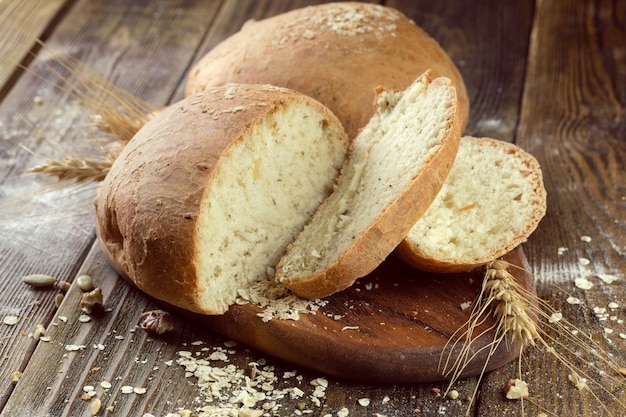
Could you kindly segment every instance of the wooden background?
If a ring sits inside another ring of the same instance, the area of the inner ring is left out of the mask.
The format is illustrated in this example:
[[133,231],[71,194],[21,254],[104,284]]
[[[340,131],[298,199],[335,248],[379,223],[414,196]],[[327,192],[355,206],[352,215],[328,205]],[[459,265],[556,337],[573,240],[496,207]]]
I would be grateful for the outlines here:
[[[141,313],[156,306],[116,277],[96,246],[91,202],[95,186],[57,187],[45,178],[28,173],[28,169],[50,157],[90,153],[90,109],[63,87],[68,84],[52,76],[49,67],[70,56],[84,62],[104,79],[158,107],[181,97],[186,72],[201,56],[251,18],[259,19],[318,1],[189,0],[151,1],[26,0],[18,1],[0,0],[0,317],[19,316],[17,325],[0,324],[0,408],[3,416],[90,416],[92,400],[81,399],[84,385],[94,385],[103,404],[98,415],[124,416],[161,415],[202,405],[199,388],[175,362],[178,351],[223,345],[224,340],[183,320],[177,320],[175,332],[155,339],[135,328]],[[617,363],[626,366],[626,101],[626,3],[618,0],[454,1],[388,1],[384,3],[402,10],[441,43],[457,64],[465,80],[472,103],[467,134],[512,141],[536,156],[543,168],[548,196],[548,213],[538,229],[523,246],[537,281],[540,296],[609,352]],[[471,377],[454,385],[461,395],[456,401],[439,397],[432,388],[445,389],[445,384],[399,385],[360,384],[331,378],[320,408],[306,399],[283,399],[278,415],[289,417],[311,407],[315,416],[335,415],[345,406],[352,416],[440,416],[463,416],[477,379]],[[569,371],[544,349],[529,349],[521,363],[523,376],[530,386],[531,398],[523,404],[526,415],[572,416],[611,415],[599,404],[608,404],[614,415],[626,415],[602,394],[598,403],[589,391],[578,392],[567,379]],[[79,292],[73,288],[58,309],[55,304],[56,291],[27,288],[19,277],[42,272],[68,281],[88,272],[103,289],[110,312],[88,324],[77,322]],[[521,403],[503,400],[502,389],[506,380],[517,375],[517,364],[513,363],[488,374],[478,387],[480,395],[469,411],[474,416],[514,416],[522,414]],[[265,356],[242,345],[233,348],[232,362],[242,366]],[[29,335],[38,323],[46,326],[50,342],[36,341]],[[119,388],[124,385],[146,387],[146,394],[122,394]],[[279,376],[294,366],[267,357]],[[594,287],[585,291],[574,285],[575,279],[587,277]],[[623,385],[616,384],[614,394],[626,404]],[[298,368],[305,382],[321,376]],[[86,346],[82,351],[68,352],[63,347],[68,344]],[[16,386],[10,382],[10,375],[17,371],[24,373]],[[603,274],[619,278],[610,285],[597,278]],[[570,294],[583,302],[576,306],[565,302]],[[97,384],[105,379],[113,385],[107,391]],[[357,403],[360,397],[372,400],[367,408]],[[36,37],[45,41],[44,49],[33,41]],[[589,265],[581,265],[579,258],[590,259]],[[203,346],[190,345],[200,339]]]

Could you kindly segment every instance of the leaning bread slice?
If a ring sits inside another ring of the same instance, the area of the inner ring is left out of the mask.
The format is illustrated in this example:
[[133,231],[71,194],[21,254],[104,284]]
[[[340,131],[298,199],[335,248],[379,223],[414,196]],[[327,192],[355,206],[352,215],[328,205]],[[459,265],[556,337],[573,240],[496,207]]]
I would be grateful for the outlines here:
[[459,272],[484,264],[505,254],[524,241],[535,229],[546,212],[546,192],[544,188],[540,166],[534,157],[513,144],[489,138],[463,137],[453,168],[441,191],[425,215],[417,222],[396,250],[401,258],[418,269],[431,272]]
[[276,269],[276,279],[301,296],[308,298],[324,297],[350,286],[356,279],[369,273],[389,255],[436,197],[453,163],[460,136],[455,89],[448,78],[432,79],[428,71],[402,92],[379,91],[377,113],[354,140],[333,192],[315,213],[281,260]]
[[140,129],[118,157],[102,184],[96,200],[97,228],[101,245],[116,268],[147,294],[173,305],[198,313],[215,314],[224,313],[234,301],[239,290],[258,280],[266,280],[288,244],[292,241],[318,206],[331,191],[347,152],[348,139],[338,119],[323,105],[300,93],[276,87],[252,85],[228,85],[191,96],[162,111]]

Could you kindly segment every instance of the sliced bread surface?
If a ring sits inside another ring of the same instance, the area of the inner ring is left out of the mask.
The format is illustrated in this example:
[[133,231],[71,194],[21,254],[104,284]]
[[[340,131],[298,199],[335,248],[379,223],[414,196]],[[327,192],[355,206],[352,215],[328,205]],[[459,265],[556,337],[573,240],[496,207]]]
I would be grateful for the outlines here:
[[431,272],[460,272],[479,266],[506,254],[530,236],[546,213],[546,193],[539,164],[535,158],[517,146],[500,140],[465,136],[461,140],[459,150],[453,167],[439,194],[424,216],[413,227],[396,251],[401,258],[418,269]]
[[348,287],[357,279],[372,271],[392,252],[435,198],[452,166],[460,137],[455,89],[448,78],[432,79],[428,71],[402,92],[379,91],[377,113],[353,141],[334,190],[315,213],[277,266],[275,278],[300,296],[308,298],[324,297]]
[[300,93],[277,87],[253,85],[230,85],[211,89],[183,100],[162,111],[143,127],[123,150],[102,184],[95,202],[99,241],[116,268],[142,290],[155,298],[191,311],[207,314],[223,314],[235,300],[238,289],[247,287],[252,282],[265,278],[317,207],[331,191],[348,149],[348,139],[338,119],[320,103]]
[[468,120],[469,101],[462,77],[453,61],[438,43],[404,14],[394,8],[362,2],[335,2],[301,8],[261,20],[247,22],[240,30],[217,45],[196,63],[189,73],[186,86],[186,94],[193,94],[206,88],[232,82],[263,83],[286,87],[302,92],[320,101],[338,116],[352,139],[375,112],[375,89],[380,86],[390,90],[404,90],[425,71],[430,69],[434,77],[444,76],[451,79],[457,91],[459,115],[462,131]]

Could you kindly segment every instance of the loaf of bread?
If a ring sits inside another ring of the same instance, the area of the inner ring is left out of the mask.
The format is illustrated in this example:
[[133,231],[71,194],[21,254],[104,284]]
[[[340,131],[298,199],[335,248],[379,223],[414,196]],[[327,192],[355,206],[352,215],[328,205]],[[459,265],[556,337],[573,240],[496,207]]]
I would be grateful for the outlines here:
[[115,267],[145,293],[170,304],[198,313],[217,314],[224,313],[235,300],[238,289],[247,287],[253,281],[265,279],[314,211],[331,191],[348,149],[348,138],[339,120],[324,106],[303,94],[277,87],[253,85],[228,85],[210,89],[182,100],[159,113],[142,128],[122,151],[101,185],[95,202],[98,234],[101,246]]
[[431,272],[454,272],[465,271],[493,260],[509,252],[530,236],[546,213],[546,192],[544,188],[541,169],[535,158],[513,144],[489,138],[463,137],[452,169],[441,191],[426,213],[413,227],[396,251],[402,259],[419,269]]
[[458,96],[458,117],[463,132],[468,118],[469,102],[462,76],[451,59],[435,40],[398,10],[374,4],[354,2],[322,4],[294,10],[264,20],[247,22],[240,31],[223,41],[197,62],[188,75],[186,95],[194,94],[207,88],[233,82],[248,83],[265,83],[289,88],[313,97],[328,107],[340,119],[351,139],[368,122],[375,110],[375,89],[379,86],[389,90],[404,90],[425,71],[431,69],[433,77],[443,76],[451,79]]
[[275,279],[302,297],[309,298],[324,297],[348,287],[358,278],[370,273],[393,251],[428,208],[437,195],[453,164],[460,138],[460,128],[457,117],[457,101],[454,88],[448,78],[431,79],[428,71],[402,92],[378,91],[377,112],[352,142],[347,158],[333,192],[322,204],[293,243],[288,246],[287,252],[277,266]]

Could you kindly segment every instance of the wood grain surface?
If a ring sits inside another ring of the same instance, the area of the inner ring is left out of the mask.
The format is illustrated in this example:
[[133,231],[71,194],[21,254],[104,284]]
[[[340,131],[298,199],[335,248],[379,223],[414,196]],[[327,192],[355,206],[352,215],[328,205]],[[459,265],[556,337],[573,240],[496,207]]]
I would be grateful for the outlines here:
[[[158,417],[208,406],[208,395],[177,361],[184,350],[199,358],[225,348],[228,361],[243,372],[250,372],[249,362],[266,362],[278,377],[277,387],[298,386],[305,394],[276,400],[281,410],[266,415],[338,416],[345,407],[350,416],[522,416],[620,416],[626,414],[616,400],[626,403],[623,381],[614,382],[613,399],[597,389],[579,391],[569,380],[571,373],[547,348],[526,348],[521,362],[514,361],[488,372],[480,382],[475,376],[462,379],[452,386],[460,395],[456,400],[442,396],[446,382],[391,384],[350,380],[274,358],[243,343],[235,345],[202,323],[175,313],[175,330],[157,338],[136,327],[142,312],[160,307],[125,283],[109,266],[95,241],[92,207],[95,185],[63,187],[28,170],[48,158],[90,154],[97,146],[91,118],[94,111],[64,87],[67,82],[49,71],[65,58],[79,59],[103,79],[158,107],[181,98],[186,72],[203,54],[250,19],[258,19],[318,1],[187,0],[125,1],[68,0],[64,1],[0,1],[0,317],[18,316],[16,325],[0,324],[0,408],[2,416],[143,416],[146,412]],[[536,156],[542,166],[548,195],[548,214],[534,234],[522,245],[540,297],[621,364],[626,367],[626,237],[626,8],[622,2],[606,0],[474,1],[409,2],[391,0],[384,2],[403,11],[440,42],[458,66],[467,85],[471,106],[467,135],[489,136],[515,143]],[[58,289],[35,289],[22,284],[20,276],[42,272],[70,282],[83,272],[92,275],[105,294],[106,312],[85,323],[79,322],[81,292],[73,286],[58,307],[55,303]],[[521,375],[530,388],[530,398],[522,404],[502,397],[506,380]],[[329,382],[319,405],[312,400],[313,382],[322,377]],[[48,342],[32,338],[36,324],[44,325]],[[123,394],[122,386],[145,388],[145,393]],[[476,390],[480,396],[471,405],[464,399]],[[95,397],[85,397],[85,386],[94,386]],[[592,283],[588,290],[576,285],[576,279]],[[17,385],[10,381],[14,372],[23,373]],[[375,300],[357,305],[366,313]],[[102,402],[98,412],[91,412],[96,398]],[[362,295],[376,296],[359,284]],[[35,38],[44,38],[45,47],[37,46]],[[338,329],[344,337],[358,332]],[[607,376],[592,370],[590,377]],[[284,377],[293,371],[301,378]]]

